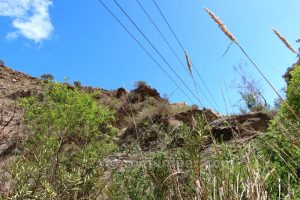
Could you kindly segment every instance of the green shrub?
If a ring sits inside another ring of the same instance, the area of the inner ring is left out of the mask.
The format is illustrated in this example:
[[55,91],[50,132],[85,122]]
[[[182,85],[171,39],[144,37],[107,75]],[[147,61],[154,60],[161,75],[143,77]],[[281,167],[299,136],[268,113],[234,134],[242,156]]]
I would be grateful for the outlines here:
[[250,76],[243,68],[244,67],[240,66],[238,67],[234,67],[235,72],[239,74],[240,76],[240,80],[237,84],[238,92],[241,98],[240,102],[241,101],[242,105],[239,106],[241,114],[242,113],[253,112],[262,111],[266,111],[270,109],[270,107],[265,98],[263,95],[263,91],[261,86],[259,82],[255,79]]
[[68,89],[66,85],[60,84],[49,84],[46,89],[44,101],[40,102],[34,97],[27,98],[22,100],[22,105],[25,111],[25,121],[30,135],[24,143],[24,155],[13,162],[10,166],[13,183],[10,198],[15,199],[91,199],[95,198],[98,188],[102,185],[103,176],[105,169],[105,159],[115,148],[111,141],[115,131],[109,124],[113,119],[113,113],[105,107],[98,105],[90,94]]
[[[300,66],[296,66],[291,72],[292,79],[290,81],[288,85],[286,94],[287,98],[287,102],[297,114],[299,117],[300,113],[300,93],[299,89],[300,81]],[[287,115],[291,115],[289,111],[285,108],[287,107],[283,107],[283,112],[287,114]],[[295,117],[293,116],[289,117],[291,118],[291,119]]]
[[197,125],[193,128],[184,126],[175,132],[167,133],[166,147],[170,147],[170,143],[174,144],[175,140],[181,139],[181,144],[175,148],[166,148],[149,155],[144,155],[140,161],[126,167],[124,171],[115,174],[112,182],[107,192],[109,199],[130,199],[134,200],[143,199],[267,199],[269,196],[266,183],[271,179],[276,180],[277,175],[273,173],[268,163],[262,162],[257,156],[257,152],[254,146],[251,144],[239,147],[233,145],[225,144],[213,146],[209,148],[203,147],[207,144],[209,137],[209,129],[201,116],[197,121]]
[[53,81],[54,80],[54,76],[53,75],[48,73],[49,74],[42,74],[40,78],[42,78],[40,79],[47,82],[48,81]]
[[[282,184],[281,194],[273,193],[273,199],[279,195],[300,196],[300,181],[299,183],[300,175],[300,145],[299,141],[300,131],[300,125],[295,116],[294,116],[283,102],[278,112],[270,124],[269,130],[267,134],[260,137],[258,149],[263,158],[264,159],[269,161],[272,168],[276,169],[276,172],[281,180]],[[295,111],[298,116],[300,115],[300,94],[299,90],[300,80],[300,68],[297,67],[291,72],[292,78],[287,86],[286,101],[291,108]],[[269,183],[269,190],[277,186],[277,180],[271,180]]]
[[74,81],[73,83],[74,87],[79,88],[83,87],[82,86],[81,82],[79,81]]
[[165,182],[165,181],[171,172],[169,167],[169,163],[165,153],[163,152],[152,153],[149,157],[149,162],[134,163],[134,165],[127,167],[124,172],[120,172],[114,175],[113,183],[110,186],[108,190],[109,199],[130,199],[134,200],[143,199],[150,199],[154,200],[158,199],[162,199],[166,196],[169,191],[171,185],[170,185],[169,181]]

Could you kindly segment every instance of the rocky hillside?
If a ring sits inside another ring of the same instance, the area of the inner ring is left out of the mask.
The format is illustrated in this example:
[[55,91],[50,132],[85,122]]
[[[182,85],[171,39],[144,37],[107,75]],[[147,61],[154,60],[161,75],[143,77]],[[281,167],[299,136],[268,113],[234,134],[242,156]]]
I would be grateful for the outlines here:
[[[77,87],[81,90],[96,93],[95,97],[98,102],[106,105],[115,110],[116,115],[115,126],[119,131],[117,140],[120,146],[125,146],[131,143],[141,135],[145,135],[140,142],[141,147],[144,151],[148,151],[152,149],[159,148],[159,143],[160,131],[154,126],[162,126],[164,130],[171,126],[185,124],[189,126],[194,126],[195,120],[198,114],[203,114],[210,125],[214,137],[221,140],[229,141],[233,139],[238,132],[240,141],[244,141],[255,137],[258,131],[262,132],[266,130],[268,122],[271,118],[270,114],[260,112],[234,116],[224,116],[210,109],[199,109],[194,106],[189,106],[184,103],[178,103],[170,104],[168,100],[161,97],[158,91],[143,82],[139,82],[134,89],[130,91],[120,88],[116,90],[108,91],[103,89],[97,88],[77,86],[69,85],[69,89],[71,90]],[[1,165],[11,157],[20,151],[17,144],[27,136],[23,134],[25,128],[22,121],[22,110],[18,105],[18,99],[34,95],[42,99],[43,97],[42,81],[39,79],[14,70],[3,65],[0,68],[0,86],[1,92],[0,101],[1,110],[0,135],[0,161]]]
[[2,65],[1,64],[0,71],[0,104],[1,108],[0,112],[1,116],[0,121],[0,155],[1,159],[0,162],[0,166],[10,156],[14,149],[16,149],[18,141],[22,139],[25,136],[22,134],[24,129],[22,121],[22,111],[18,105],[18,99],[23,97],[27,97],[33,95],[40,95],[42,94],[40,81],[38,79],[20,72],[18,72]]

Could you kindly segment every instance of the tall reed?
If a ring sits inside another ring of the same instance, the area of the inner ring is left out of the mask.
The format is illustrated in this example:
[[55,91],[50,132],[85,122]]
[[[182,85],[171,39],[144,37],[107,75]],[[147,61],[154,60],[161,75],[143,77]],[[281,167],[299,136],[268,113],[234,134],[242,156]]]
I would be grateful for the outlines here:
[[285,44],[287,48],[295,54],[297,54],[297,52],[288,41],[283,35],[274,28],[272,28],[272,30],[281,41]]
[[233,42],[237,45],[242,52],[252,64],[254,67],[260,74],[263,78],[268,84],[280,99],[287,107],[287,108],[295,117],[298,121],[300,124],[300,118],[293,109],[284,99],[275,88],[273,85],[266,76],[261,70],[260,68],[253,60],[244,49],[238,42],[235,38],[234,36],[225,25],[221,19],[211,11],[207,8],[204,9],[220,28],[225,35]]

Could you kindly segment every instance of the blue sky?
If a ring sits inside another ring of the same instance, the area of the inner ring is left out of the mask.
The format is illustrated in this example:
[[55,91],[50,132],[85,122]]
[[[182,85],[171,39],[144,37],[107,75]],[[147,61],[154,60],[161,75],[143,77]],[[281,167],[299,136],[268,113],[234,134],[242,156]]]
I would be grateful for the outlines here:
[[[131,89],[136,81],[143,80],[163,94],[170,94],[177,88],[152,61],[135,42],[96,0],[82,1],[53,0],[52,2],[45,0],[0,0],[0,57],[8,66],[35,76],[45,73],[52,73],[58,81],[62,81],[65,77],[69,77],[70,81],[80,81],[85,85],[90,85],[108,89],[114,89],[120,87]],[[250,75],[261,82],[266,97],[272,103],[276,95],[261,78],[237,47],[233,45],[225,57],[221,57],[230,42],[204,11],[203,7],[208,7],[220,17],[257,64],[279,91],[285,85],[281,77],[287,67],[291,66],[297,59],[278,39],[270,29],[274,27],[284,35],[296,49],[299,45],[294,41],[300,38],[299,28],[300,20],[300,1],[296,0],[283,1],[275,0],[254,0],[248,1],[228,0],[224,1],[208,0],[156,0],[178,37],[189,54],[193,63],[205,81],[218,104],[214,105],[202,85],[200,93],[201,101],[206,106],[225,112],[225,107],[221,91],[222,87],[228,104],[236,104],[239,98],[235,87],[235,83],[239,77],[232,67],[242,65]],[[182,67],[139,7],[135,0],[118,0],[131,17],[186,83],[190,89],[194,91],[193,81]],[[185,57],[176,41],[151,0],[140,0],[144,6],[180,57],[185,63]],[[150,46],[128,21],[112,0],[103,0],[132,32],[185,91],[189,93]],[[179,102],[196,103],[196,100],[190,101],[177,89],[171,97],[171,102]],[[201,85],[200,80],[196,78],[197,82]],[[227,86],[228,93],[225,92]]]

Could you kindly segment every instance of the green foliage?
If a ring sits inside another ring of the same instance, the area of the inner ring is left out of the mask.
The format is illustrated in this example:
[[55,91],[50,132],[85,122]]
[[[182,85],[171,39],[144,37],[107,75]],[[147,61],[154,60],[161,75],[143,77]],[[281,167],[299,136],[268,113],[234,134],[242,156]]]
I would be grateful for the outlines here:
[[40,79],[46,82],[49,81],[53,81],[54,80],[54,76],[53,75],[48,73],[49,74],[42,74],[40,78],[42,78]]
[[[272,121],[271,121],[268,133],[265,135],[260,137],[258,149],[265,160],[269,160],[271,165],[276,171],[282,182],[283,186],[281,191],[283,195],[291,195],[300,196],[300,185],[299,181],[300,177],[300,165],[299,167],[300,159],[300,145],[299,141],[300,125],[294,115],[292,114],[284,103],[282,103],[280,109]],[[286,101],[291,108],[295,111],[298,116],[300,115],[300,94],[299,90],[300,78],[300,68],[296,67],[291,73],[292,74],[292,78],[289,83],[287,89],[287,97]],[[269,188],[276,187],[276,181],[273,180],[269,182]],[[275,193],[273,197],[280,195]]]
[[266,111],[268,107],[268,105],[267,104],[262,102],[260,96],[259,98],[258,94],[255,94],[245,91],[241,92],[240,91],[240,95],[243,102],[244,101],[246,108],[242,108],[241,111],[242,113],[246,113],[248,111],[252,112],[261,111]]
[[[155,148],[161,148],[151,153],[139,152],[139,160],[120,169],[113,176],[105,190],[108,199],[114,199],[206,199],[295,199],[300,196],[300,148],[299,135],[300,125],[284,104],[280,106],[279,111],[271,122],[268,133],[260,135],[256,141],[245,144],[233,143],[219,143],[215,141],[203,116],[196,117],[196,124],[188,126],[172,127],[167,128],[160,123],[160,117],[168,116],[170,111],[167,104],[160,104],[153,98],[148,98],[139,103],[140,96],[128,96],[129,102],[139,102],[134,105],[128,105],[138,123],[141,136],[137,147],[149,146],[153,147],[155,142],[160,142]],[[105,157],[111,153],[117,148],[111,143],[114,139],[114,130],[109,123],[113,120],[114,113],[105,107],[97,105],[91,94],[79,92],[79,88],[69,89],[67,85],[47,82],[45,96],[42,102],[33,97],[23,99],[22,103],[25,113],[25,121],[30,134],[24,144],[24,155],[13,162],[10,167],[13,182],[10,199],[95,199],[103,183],[103,176],[106,169],[105,164]],[[268,108],[260,89],[255,88],[253,83],[244,77],[243,81],[248,90],[239,92],[246,105],[245,112],[252,111],[260,111]],[[292,77],[287,88],[287,97],[286,101],[299,116],[300,114],[300,93],[298,89],[300,82],[300,68],[296,67],[291,73]],[[141,82],[137,86],[145,84]]]
[[235,72],[239,73],[241,79],[237,84],[238,92],[240,95],[242,104],[240,108],[241,113],[253,112],[260,111],[265,111],[269,110],[270,107],[263,95],[263,91],[261,88],[261,86],[257,80],[249,76],[249,75],[241,66],[234,68]]
[[75,87],[80,88],[82,87],[80,86],[82,86],[80,81],[74,81],[73,84]]
[[[287,102],[299,116],[300,114],[300,93],[299,89],[300,81],[300,66],[296,66],[291,72],[292,79],[291,79],[287,88],[287,92],[286,94],[287,98]],[[289,114],[288,110],[284,107],[283,108],[285,113],[288,114]],[[293,117],[290,118],[294,118],[294,115]]]
[[172,173],[167,155],[163,152],[159,151],[155,153],[152,153],[149,157],[149,161],[137,163],[127,168],[124,172],[120,172],[115,175],[113,181],[108,190],[108,194],[110,199],[154,199],[152,200],[161,199],[166,199],[163,197],[175,195],[169,190],[172,190],[173,185],[169,183],[171,183],[169,175]]
[[[110,199],[212,199],[258,199],[263,195],[268,197],[267,185],[266,184],[271,178],[275,180],[277,176],[272,171],[272,169],[267,163],[261,162],[254,147],[250,144],[244,147],[237,147],[224,144],[220,146],[205,150],[204,146],[209,142],[209,129],[203,118],[199,117],[197,121],[197,125],[193,128],[185,126],[181,127],[178,131],[167,134],[166,144],[173,143],[181,137],[181,145],[176,148],[166,148],[150,155],[145,155],[141,161],[128,166],[125,170],[115,175],[107,193]],[[171,138],[172,134],[175,137]],[[170,147],[170,145],[165,146]]]
[[103,176],[105,169],[105,159],[116,147],[112,144],[112,140],[115,130],[109,125],[113,118],[113,113],[105,107],[98,105],[90,94],[80,92],[76,90],[70,90],[66,85],[52,83],[47,86],[44,99],[42,102],[34,97],[27,98],[22,100],[22,105],[25,111],[25,121],[30,135],[24,143],[25,152],[23,156],[15,161],[11,164],[11,174],[14,182],[11,194],[11,199],[91,199],[95,198],[98,189],[102,183]]

